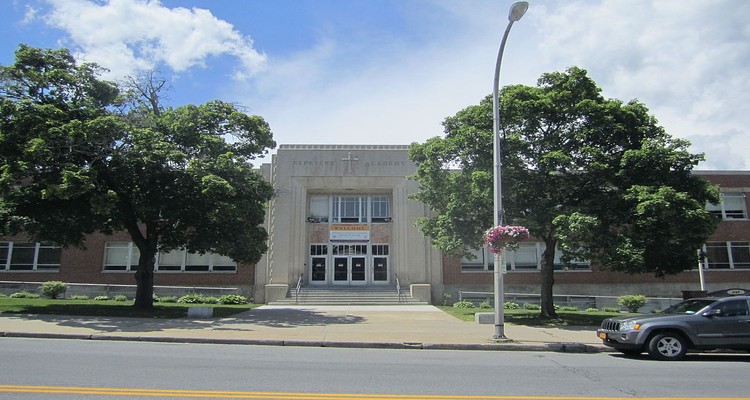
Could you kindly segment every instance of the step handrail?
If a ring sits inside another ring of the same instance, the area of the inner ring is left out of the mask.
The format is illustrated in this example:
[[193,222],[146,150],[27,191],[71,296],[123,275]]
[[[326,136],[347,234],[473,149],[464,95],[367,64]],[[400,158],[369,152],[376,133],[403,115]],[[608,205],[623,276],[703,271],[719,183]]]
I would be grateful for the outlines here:
[[301,273],[299,278],[297,284],[295,291],[295,303],[298,304],[299,304],[299,294],[300,292],[303,279],[303,274]]
[[403,302],[402,301],[401,291],[400,286],[399,278],[397,273],[394,273],[395,281],[396,285],[396,289],[399,303]]

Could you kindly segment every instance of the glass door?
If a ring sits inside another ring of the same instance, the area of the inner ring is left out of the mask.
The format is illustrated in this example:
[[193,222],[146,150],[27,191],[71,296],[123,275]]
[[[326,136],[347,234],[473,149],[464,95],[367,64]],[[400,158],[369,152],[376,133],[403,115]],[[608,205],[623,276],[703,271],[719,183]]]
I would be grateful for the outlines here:
[[388,284],[388,257],[373,257],[373,283],[378,284]]
[[312,257],[311,263],[310,278],[310,284],[325,284],[327,280],[326,267],[326,257]]
[[333,258],[333,284],[338,285],[364,285],[368,284],[370,280],[369,276],[367,252],[368,248],[367,244],[356,243],[350,244],[337,244],[332,246]]
[[349,284],[349,257],[345,256],[336,256],[334,259],[333,284]]
[[387,244],[376,244],[371,246],[371,253],[373,256],[372,261],[373,277],[372,275],[373,284],[389,284],[389,253],[390,246]]
[[350,276],[351,278],[350,283],[353,285],[363,285],[367,283],[366,274],[366,257],[351,257],[351,272]]
[[336,256],[334,259],[333,283],[339,285],[363,285],[367,284],[366,261],[366,257],[358,256]]

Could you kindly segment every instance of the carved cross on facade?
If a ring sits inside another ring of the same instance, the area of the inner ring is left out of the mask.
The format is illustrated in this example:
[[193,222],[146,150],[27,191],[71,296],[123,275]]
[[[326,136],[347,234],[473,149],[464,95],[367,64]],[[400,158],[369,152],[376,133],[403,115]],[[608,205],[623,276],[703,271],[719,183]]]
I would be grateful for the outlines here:
[[356,162],[360,159],[356,157],[352,157],[352,153],[350,152],[348,152],[348,156],[345,158],[341,158],[342,161],[347,161],[348,163],[348,172],[352,173],[352,162]]

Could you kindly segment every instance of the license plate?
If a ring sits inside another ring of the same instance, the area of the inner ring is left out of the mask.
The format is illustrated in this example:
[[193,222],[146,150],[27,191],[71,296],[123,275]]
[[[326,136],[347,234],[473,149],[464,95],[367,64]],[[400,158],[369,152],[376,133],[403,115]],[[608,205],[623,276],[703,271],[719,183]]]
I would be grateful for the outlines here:
[[603,332],[599,332],[598,335],[599,338],[602,339],[607,339],[607,333]]

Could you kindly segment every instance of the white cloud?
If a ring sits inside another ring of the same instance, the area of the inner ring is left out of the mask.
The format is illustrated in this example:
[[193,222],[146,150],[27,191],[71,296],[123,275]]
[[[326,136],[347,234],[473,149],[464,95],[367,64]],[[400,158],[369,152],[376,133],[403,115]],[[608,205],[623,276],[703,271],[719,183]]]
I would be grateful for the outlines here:
[[[279,49],[271,60],[256,51],[250,39],[206,10],[165,7],[155,0],[113,0],[102,4],[87,0],[48,0],[54,6],[48,21],[68,32],[68,40],[88,58],[110,68],[120,76],[164,63],[177,72],[206,65],[210,57],[231,55],[240,61],[233,78],[247,80],[241,85],[228,81],[220,97],[243,104],[269,121],[278,143],[349,143],[406,144],[442,134],[441,120],[490,94],[494,65],[510,2],[433,0],[408,2],[392,12],[399,12],[406,35],[390,34],[388,28],[370,32],[341,32],[339,24],[327,22],[318,28],[316,45],[293,54]],[[750,169],[750,158],[743,149],[750,148],[750,68],[750,23],[750,3],[745,0],[684,1],[680,0],[584,0],[534,0],[524,18],[514,25],[504,57],[501,84],[535,84],[541,73],[556,71],[575,65],[585,68],[607,96],[627,101],[636,98],[646,105],[671,135],[691,140],[694,152],[705,152],[708,158],[701,168]],[[252,25],[242,30],[252,34]]]
[[[691,140],[693,152],[706,152],[707,160],[700,168],[750,168],[750,158],[742,149],[750,148],[750,108],[750,68],[750,28],[744,18],[750,14],[750,3],[742,1],[688,2],[681,0],[640,1],[606,0],[597,1],[561,1],[533,2],[525,18],[514,25],[503,63],[502,84],[534,84],[543,72],[561,71],[574,64],[586,69],[607,96],[627,101],[637,99],[646,105],[671,135]],[[389,143],[406,144],[443,133],[439,122],[491,92],[492,75],[499,40],[507,20],[507,5],[490,2],[457,3],[448,1],[431,4],[451,14],[452,22],[436,33],[433,42],[410,47],[407,42],[389,47],[389,37],[373,38],[379,46],[360,56],[365,59],[355,63],[339,61],[352,56],[345,37],[328,36],[319,48],[289,57],[281,63],[271,59],[269,73],[258,76],[262,90],[238,98],[269,120],[279,143]]]
[[746,89],[750,83],[750,29],[746,19],[750,12],[750,3],[738,0],[720,0],[708,2],[673,0],[645,1],[603,0],[597,3],[589,1],[565,3],[554,9],[542,8],[538,25],[541,30],[541,49],[547,62],[569,60],[568,65],[578,65],[588,70],[607,96],[627,100],[637,98],[646,105],[671,135],[691,140],[694,151],[707,153],[707,160],[701,167],[730,167],[729,160],[734,169],[750,168],[749,157],[737,153],[736,148],[750,148],[750,136],[746,133],[750,122],[750,93]]
[[101,4],[88,0],[48,0],[53,9],[47,16],[47,23],[68,32],[68,40],[83,59],[95,62],[111,70],[111,77],[122,77],[157,68],[163,63],[175,72],[181,72],[193,67],[204,67],[209,58],[227,54],[238,58],[241,66],[234,71],[233,76],[237,79],[246,79],[263,69],[267,56],[256,51],[250,38],[242,35],[230,24],[216,18],[209,10],[164,7],[158,0],[111,0]]
[[[366,46],[348,41],[348,37],[333,31],[323,32],[314,48],[280,59],[270,59],[268,69],[256,77],[255,87],[250,88],[236,88],[232,95],[241,103],[250,105],[251,111],[260,114],[270,122],[278,143],[407,144],[443,134],[441,122],[446,117],[469,105],[478,103],[483,97],[491,92],[492,74],[497,47],[496,38],[504,28],[467,24],[469,31],[453,31],[444,29],[436,34],[433,42],[413,45],[398,37],[383,36],[373,37]],[[492,9],[494,1],[459,8],[462,12],[479,6]],[[473,17],[485,14],[474,11]]]
[[34,22],[37,18],[39,11],[39,10],[29,5],[25,5],[24,19],[19,23],[22,25],[28,25]]

